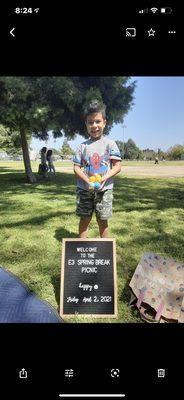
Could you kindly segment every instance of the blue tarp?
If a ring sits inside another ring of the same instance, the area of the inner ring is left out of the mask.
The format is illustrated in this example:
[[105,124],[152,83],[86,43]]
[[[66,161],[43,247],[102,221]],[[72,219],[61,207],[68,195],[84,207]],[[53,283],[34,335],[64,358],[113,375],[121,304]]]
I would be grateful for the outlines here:
[[64,322],[59,315],[55,309],[48,303],[39,299],[20,279],[15,276],[11,273],[0,267],[0,323],[59,323]]

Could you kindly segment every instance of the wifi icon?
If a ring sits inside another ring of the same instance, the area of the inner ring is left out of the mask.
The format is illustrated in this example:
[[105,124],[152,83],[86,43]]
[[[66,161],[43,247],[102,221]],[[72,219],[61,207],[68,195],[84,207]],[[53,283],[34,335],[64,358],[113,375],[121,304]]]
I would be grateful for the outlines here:
[[155,14],[158,10],[158,8],[154,7],[149,10],[153,11],[151,12]]

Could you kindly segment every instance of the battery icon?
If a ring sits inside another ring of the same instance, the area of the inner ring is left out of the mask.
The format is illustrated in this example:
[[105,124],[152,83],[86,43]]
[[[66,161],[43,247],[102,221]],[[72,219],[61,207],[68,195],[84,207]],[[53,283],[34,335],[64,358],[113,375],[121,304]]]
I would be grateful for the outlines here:
[[166,8],[161,8],[161,13],[166,14],[171,14],[172,12],[172,8],[170,7],[164,7]]

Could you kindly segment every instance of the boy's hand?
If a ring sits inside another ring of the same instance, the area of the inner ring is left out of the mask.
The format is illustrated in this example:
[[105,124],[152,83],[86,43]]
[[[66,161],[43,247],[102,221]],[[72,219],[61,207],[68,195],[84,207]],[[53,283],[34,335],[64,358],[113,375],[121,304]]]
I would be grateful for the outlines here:
[[88,186],[89,190],[94,190],[94,186],[93,186],[92,182],[89,181]]
[[101,188],[101,184],[98,182],[90,182],[89,185],[89,190],[97,190],[97,191]]
[[95,190],[100,191],[103,187],[104,186],[106,181],[109,178],[104,175],[102,178],[100,175],[96,174],[97,176],[97,180],[93,179],[93,180],[90,179],[89,185],[89,189],[91,190]]
[[101,190],[104,186],[106,182],[107,178],[104,176],[106,175],[102,176],[102,178],[100,184],[101,184],[99,190]]
[[102,175],[100,190],[102,189],[105,184],[106,181],[114,176],[121,171],[121,162],[117,160],[112,160],[112,165],[113,163],[112,169],[107,172],[103,177]]

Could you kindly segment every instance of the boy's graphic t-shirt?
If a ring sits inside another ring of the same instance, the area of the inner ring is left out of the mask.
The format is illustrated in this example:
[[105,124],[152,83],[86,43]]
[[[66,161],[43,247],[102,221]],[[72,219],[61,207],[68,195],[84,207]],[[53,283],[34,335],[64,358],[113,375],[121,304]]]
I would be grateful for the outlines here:
[[[73,159],[74,164],[78,165],[84,168],[84,171],[88,177],[98,174],[102,176],[106,174],[109,169],[112,168],[112,164],[111,160],[117,160],[121,161],[121,155],[117,145],[114,141],[102,136],[100,139],[96,140],[89,139],[79,145],[77,149],[76,153]],[[81,179],[79,177],[77,180],[77,187],[85,190],[89,190],[88,184]],[[113,178],[109,178],[105,183],[102,189],[102,191],[113,188]]]

